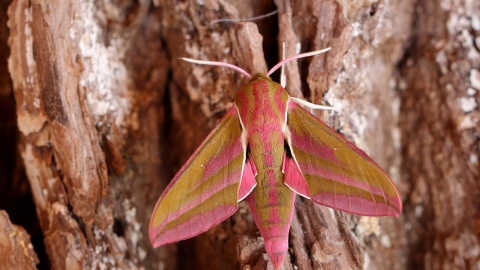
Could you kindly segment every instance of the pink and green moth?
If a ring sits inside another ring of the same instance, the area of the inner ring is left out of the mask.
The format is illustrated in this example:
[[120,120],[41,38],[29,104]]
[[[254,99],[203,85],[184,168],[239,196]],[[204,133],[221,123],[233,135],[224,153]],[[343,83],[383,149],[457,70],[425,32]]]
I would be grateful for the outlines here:
[[261,73],[252,76],[238,67],[224,63],[185,59],[195,63],[231,67],[250,77],[250,81],[237,92],[234,104],[175,176],[159,198],[152,215],[149,228],[149,234],[152,245],[156,247],[193,237],[206,231],[234,214],[240,201],[246,198],[254,220],[264,240],[266,250],[276,270],[282,265],[288,246],[288,239],[296,194],[310,199],[319,204],[358,215],[377,216],[399,216],[402,210],[401,199],[391,179],[371,158],[353,144],[299,105],[315,105],[291,97],[281,85],[267,77],[287,61],[320,53],[326,50],[293,56],[279,63],[265,75]]

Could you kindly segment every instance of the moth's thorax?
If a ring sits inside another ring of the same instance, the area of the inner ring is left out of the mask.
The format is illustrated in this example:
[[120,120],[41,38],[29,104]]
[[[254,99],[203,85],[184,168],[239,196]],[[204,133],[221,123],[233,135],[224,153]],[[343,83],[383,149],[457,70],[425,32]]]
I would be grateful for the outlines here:
[[251,132],[258,129],[263,130],[282,129],[285,123],[286,112],[289,96],[285,89],[275,82],[263,74],[259,73],[252,77],[250,81],[238,91],[235,100],[235,104],[238,109],[242,123],[247,132]]

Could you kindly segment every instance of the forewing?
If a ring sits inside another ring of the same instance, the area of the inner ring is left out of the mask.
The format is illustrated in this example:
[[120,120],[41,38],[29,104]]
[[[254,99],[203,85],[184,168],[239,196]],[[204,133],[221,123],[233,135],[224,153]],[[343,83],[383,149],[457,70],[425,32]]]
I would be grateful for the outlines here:
[[[285,166],[293,166],[297,165],[300,173],[295,168],[285,169],[285,183],[296,192],[311,199],[317,203],[337,209],[361,215],[378,216],[399,216],[402,210],[401,200],[392,181],[376,163],[360,149],[294,102],[290,100],[288,105],[286,139],[292,155],[284,162]],[[288,160],[293,157],[294,162]]]
[[151,218],[149,230],[150,239],[154,247],[190,238],[204,232],[232,215],[238,209],[238,194],[245,162],[246,148],[246,143],[236,107],[233,106],[176,175],[167,187],[159,199]]

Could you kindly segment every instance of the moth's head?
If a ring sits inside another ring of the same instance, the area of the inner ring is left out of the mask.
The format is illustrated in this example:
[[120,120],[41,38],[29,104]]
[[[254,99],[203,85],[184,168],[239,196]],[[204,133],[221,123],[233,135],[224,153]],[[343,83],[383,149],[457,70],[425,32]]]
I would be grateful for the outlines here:
[[271,79],[270,77],[263,73],[257,73],[251,77],[249,81],[242,89],[246,87],[246,88],[253,87],[253,85],[262,85],[269,88],[274,89],[280,89],[278,88],[285,89],[279,83]]
[[271,78],[263,73],[258,73],[254,75],[253,75],[250,80],[250,81],[254,81],[263,80],[274,82]]

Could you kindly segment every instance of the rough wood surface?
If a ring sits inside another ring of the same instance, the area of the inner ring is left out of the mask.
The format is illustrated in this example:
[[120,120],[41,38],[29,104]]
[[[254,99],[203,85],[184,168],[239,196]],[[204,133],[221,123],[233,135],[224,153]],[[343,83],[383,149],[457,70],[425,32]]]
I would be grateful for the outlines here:
[[[100,268],[141,269],[273,269],[245,201],[241,202],[239,211],[231,218],[196,238],[153,250],[148,241],[148,221],[155,202],[170,179],[231,105],[236,91],[248,79],[230,69],[184,63],[178,57],[229,62],[252,72],[264,71],[280,60],[284,43],[287,56],[332,46],[331,52],[287,64],[287,91],[315,103],[336,106],[342,113],[316,112],[319,117],[367,152],[391,175],[397,185],[405,203],[404,213],[399,219],[360,217],[330,210],[298,196],[290,236],[290,248],[283,269],[480,269],[480,189],[479,174],[480,20],[480,2],[469,0],[342,1],[322,0],[226,1],[222,0],[148,1],[1,0],[0,5],[0,76],[0,197],[0,207],[11,211],[12,220],[35,234],[35,215],[25,202],[27,183],[21,172],[26,172],[44,244],[32,241],[40,259],[49,261],[39,267],[58,269],[95,269]],[[278,9],[278,15],[255,22],[210,22],[223,18],[248,18],[268,13]]]
[[21,227],[14,225],[10,222],[8,214],[4,211],[0,211],[0,269],[8,270],[11,269],[24,269],[26,270],[35,269],[39,261],[37,256],[33,249],[33,246],[30,241],[30,237],[26,231]]
[[408,198],[404,213],[405,225],[411,228],[407,231],[408,265],[411,269],[480,269],[480,167],[478,159],[480,154],[480,112],[478,106],[480,99],[480,1],[445,1],[438,5],[428,1],[421,1],[417,7],[412,42],[400,66],[401,86],[400,90],[401,106],[400,128],[402,132],[402,156],[403,164],[402,179],[408,186],[404,193]]

